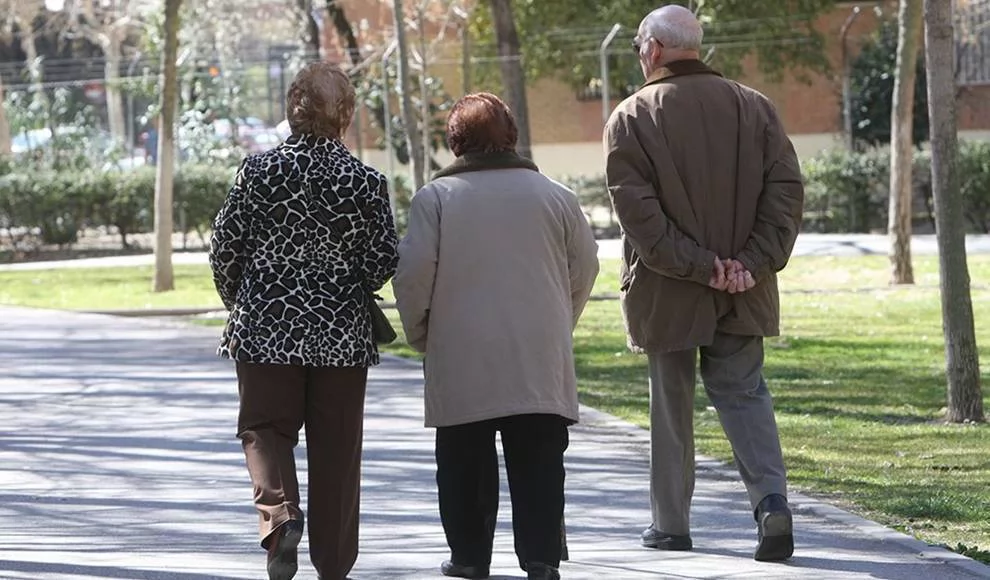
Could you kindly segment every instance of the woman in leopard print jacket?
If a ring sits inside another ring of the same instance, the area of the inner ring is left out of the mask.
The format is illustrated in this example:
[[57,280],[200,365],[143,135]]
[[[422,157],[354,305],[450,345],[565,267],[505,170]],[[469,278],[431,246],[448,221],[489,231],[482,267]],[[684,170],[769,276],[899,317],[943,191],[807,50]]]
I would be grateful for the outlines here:
[[397,240],[384,177],[351,155],[340,139],[354,115],[355,93],[345,73],[329,63],[315,63],[301,70],[286,95],[292,136],[273,150],[244,160],[226,202],[215,219],[210,258],[217,290],[230,314],[218,354],[236,361],[240,398],[238,428],[255,492],[254,501],[259,514],[261,544],[268,552],[268,572],[271,580],[290,580],[295,573],[303,523],[293,452],[301,426],[306,426],[310,494],[308,506],[311,560],[323,580],[342,580],[357,558],[360,467],[364,399],[368,367],[378,363],[378,351],[372,336],[367,300],[393,276],[397,263]]

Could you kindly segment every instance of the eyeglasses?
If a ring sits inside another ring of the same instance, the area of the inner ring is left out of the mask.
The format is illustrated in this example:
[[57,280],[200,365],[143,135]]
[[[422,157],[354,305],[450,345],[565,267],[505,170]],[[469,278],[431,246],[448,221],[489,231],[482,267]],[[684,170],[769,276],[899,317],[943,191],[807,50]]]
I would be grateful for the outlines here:
[[651,40],[657,43],[657,44],[661,49],[664,48],[664,44],[654,37],[650,36],[641,42],[638,37],[638,36],[632,40],[632,46],[636,54],[640,56],[641,52],[642,46]]

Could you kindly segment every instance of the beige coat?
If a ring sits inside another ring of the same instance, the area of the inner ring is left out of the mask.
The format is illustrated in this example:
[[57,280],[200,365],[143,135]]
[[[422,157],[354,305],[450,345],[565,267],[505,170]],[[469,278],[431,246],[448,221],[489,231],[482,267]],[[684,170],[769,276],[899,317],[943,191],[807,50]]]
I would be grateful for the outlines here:
[[598,271],[597,243],[573,193],[513,156],[506,162],[492,164],[483,159],[454,162],[459,169],[432,181],[413,197],[407,235],[399,246],[400,264],[393,285],[407,340],[417,350],[425,353],[425,415],[427,427],[449,426],[520,414],[546,413],[578,421],[578,406],[571,334],[589,296]]
[[[786,265],[801,224],[804,191],[798,160],[771,102],[758,92],[722,77],[698,61],[679,61],[659,71],[641,89],[618,106],[606,126],[604,139],[608,188],[623,232],[624,254],[621,282],[622,303],[631,347],[650,352],[676,351],[711,344],[716,331],[741,335],[772,336],[779,333],[779,304],[776,273]],[[742,294],[731,295],[707,287],[715,257],[739,259],[754,275],[758,286]]]

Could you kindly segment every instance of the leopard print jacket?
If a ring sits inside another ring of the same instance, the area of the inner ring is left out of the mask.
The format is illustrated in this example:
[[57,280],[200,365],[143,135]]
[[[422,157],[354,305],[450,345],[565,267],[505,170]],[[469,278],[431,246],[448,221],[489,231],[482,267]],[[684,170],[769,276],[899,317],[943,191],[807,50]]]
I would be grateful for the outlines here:
[[217,354],[242,362],[300,365],[318,367],[366,367],[379,363],[367,308],[370,295],[381,288],[395,273],[397,262],[397,236],[388,201],[387,183],[383,176],[354,157],[339,140],[295,135],[271,151],[245,159],[225,202],[214,221],[209,257],[216,288],[230,315]]

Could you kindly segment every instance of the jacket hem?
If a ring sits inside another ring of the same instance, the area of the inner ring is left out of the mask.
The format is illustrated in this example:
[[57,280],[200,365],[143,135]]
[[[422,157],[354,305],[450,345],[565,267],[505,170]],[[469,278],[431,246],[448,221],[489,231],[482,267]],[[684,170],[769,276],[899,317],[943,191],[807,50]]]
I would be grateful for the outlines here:
[[428,416],[425,421],[425,426],[429,428],[448,427],[519,415],[540,414],[556,415],[564,418],[575,424],[579,422],[579,413],[577,408],[564,410],[559,407],[528,407],[522,408],[496,411],[492,410],[463,415],[451,420],[439,420]]

